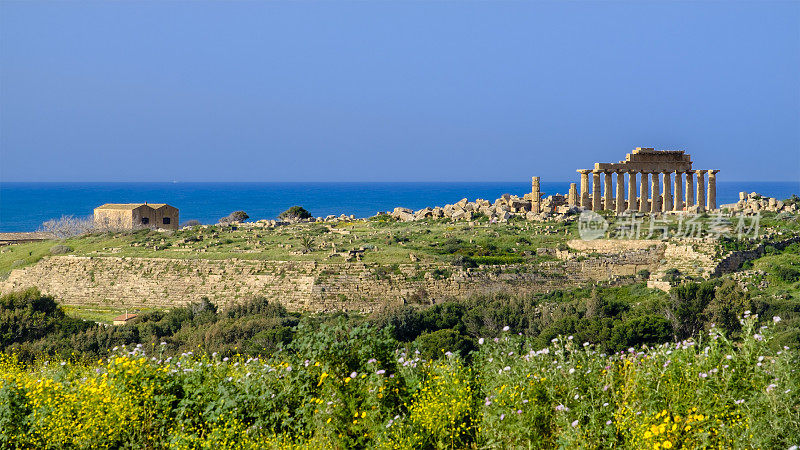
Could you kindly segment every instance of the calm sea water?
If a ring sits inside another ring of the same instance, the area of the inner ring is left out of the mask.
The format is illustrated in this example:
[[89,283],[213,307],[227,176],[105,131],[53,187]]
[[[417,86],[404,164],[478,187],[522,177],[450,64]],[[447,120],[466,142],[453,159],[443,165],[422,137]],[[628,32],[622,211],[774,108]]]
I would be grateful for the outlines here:
[[[192,219],[207,223],[213,223],[235,210],[244,210],[254,219],[272,219],[292,205],[302,205],[315,216],[353,214],[359,217],[371,216],[380,211],[389,211],[398,205],[416,209],[456,202],[465,197],[470,199],[483,198],[492,201],[505,193],[521,195],[531,190],[528,182],[442,183],[410,182],[406,183],[0,183],[0,231],[34,231],[46,220],[64,215],[89,216],[95,207],[105,203],[149,202],[154,203],[168,203],[180,209],[181,222]],[[800,193],[800,182],[718,182],[718,204],[737,202],[739,191],[756,192],[781,199]],[[566,193],[570,182],[543,182],[541,188],[547,194]]]

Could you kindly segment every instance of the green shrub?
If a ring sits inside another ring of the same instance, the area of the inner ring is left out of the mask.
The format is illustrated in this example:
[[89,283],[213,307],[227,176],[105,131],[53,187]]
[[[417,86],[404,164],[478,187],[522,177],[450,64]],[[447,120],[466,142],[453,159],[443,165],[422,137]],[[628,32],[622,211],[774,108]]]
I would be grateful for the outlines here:
[[716,288],[714,299],[709,303],[704,312],[708,321],[714,324],[728,333],[733,333],[741,330],[741,325],[738,318],[743,315],[744,311],[751,309],[752,307],[748,294],[744,292],[736,281],[728,279],[721,285]]
[[783,265],[775,265],[771,270],[775,277],[782,281],[786,283],[792,283],[796,281],[800,280],[800,269],[791,266]]
[[662,281],[669,282],[677,282],[680,278],[681,273],[678,269],[672,268],[667,270],[662,278]]
[[635,318],[625,321],[620,321],[613,328],[611,341],[608,347],[616,352],[630,347],[639,347],[645,344],[651,345],[663,343],[669,341],[673,334],[672,325],[667,319],[657,316],[644,316]]
[[311,218],[312,216],[308,211],[301,206],[292,206],[277,217],[282,220],[301,220]]
[[70,247],[65,245],[56,245],[52,247],[49,250],[52,255],[57,255],[69,253],[73,251],[74,250]]
[[446,269],[439,268],[435,268],[431,273],[434,279],[438,280],[441,279],[445,279],[449,278],[452,274],[450,270]]
[[685,339],[695,335],[702,330],[707,319],[705,312],[706,308],[714,298],[715,294],[715,286],[713,282],[696,283],[690,282],[681,284],[672,288],[670,292],[670,302],[668,308],[669,316],[672,320],[672,324],[675,334],[678,339]]
[[464,268],[474,268],[478,267],[478,263],[472,257],[461,255],[457,255],[453,258],[452,263],[454,266],[458,266]]
[[437,359],[443,357],[446,352],[458,353],[463,357],[467,357],[469,353],[475,349],[475,342],[472,338],[464,336],[454,329],[441,329],[437,331],[423,333],[414,342],[414,346],[420,353],[420,357],[424,359]]
[[242,222],[249,218],[249,215],[244,211],[235,211],[231,213],[227,216],[220,219],[219,222],[221,224],[227,224],[235,222]]

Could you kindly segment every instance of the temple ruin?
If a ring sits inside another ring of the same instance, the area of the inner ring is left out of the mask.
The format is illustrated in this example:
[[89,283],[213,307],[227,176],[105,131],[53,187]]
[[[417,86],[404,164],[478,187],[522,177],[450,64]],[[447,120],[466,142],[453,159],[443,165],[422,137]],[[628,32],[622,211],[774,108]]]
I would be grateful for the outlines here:
[[[629,211],[657,213],[667,212],[716,210],[716,174],[720,170],[693,170],[690,156],[683,151],[661,150],[638,147],[626,156],[626,160],[615,163],[595,163],[594,168],[576,170],[581,174],[579,195],[575,183],[571,184],[568,196],[568,204],[596,211],[611,210],[619,214]],[[628,174],[627,197],[625,191],[625,174]],[[640,175],[639,190],[637,196],[637,175]],[[589,186],[589,174],[592,175],[591,192]],[[704,176],[708,173],[708,183],[706,187]]]

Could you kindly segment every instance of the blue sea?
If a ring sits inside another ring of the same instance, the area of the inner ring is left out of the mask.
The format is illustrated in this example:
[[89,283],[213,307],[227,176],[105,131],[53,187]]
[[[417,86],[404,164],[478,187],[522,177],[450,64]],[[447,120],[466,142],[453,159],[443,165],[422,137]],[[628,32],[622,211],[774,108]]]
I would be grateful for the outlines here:
[[[272,183],[178,183],[0,183],[0,232],[33,231],[39,228],[44,221],[65,215],[90,216],[94,208],[105,203],[129,203],[136,202],[167,203],[179,208],[181,222],[194,219],[204,223],[216,223],[218,219],[236,210],[245,210],[252,219],[273,219],[281,212],[294,205],[301,205],[316,216],[352,214],[358,217],[365,217],[400,206],[416,209],[456,202],[465,197],[471,200],[482,198],[492,201],[505,193],[522,195],[530,191],[530,182],[426,182],[370,183],[352,182],[342,183],[320,182]],[[800,182],[718,182],[717,194],[718,204],[736,202],[740,191],[756,192],[781,199],[800,193]],[[547,194],[568,192],[569,182],[542,182],[541,189]]]

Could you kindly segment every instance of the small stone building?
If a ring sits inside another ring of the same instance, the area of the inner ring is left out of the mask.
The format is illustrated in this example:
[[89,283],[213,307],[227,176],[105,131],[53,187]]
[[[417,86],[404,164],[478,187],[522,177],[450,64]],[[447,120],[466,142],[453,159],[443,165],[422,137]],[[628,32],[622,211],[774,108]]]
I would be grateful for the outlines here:
[[179,225],[179,210],[172,206],[165,204],[131,203],[129,204],[106,204],[94,209],[94,222],[96,227],[102,229],[133,229],[147,227],[177,230]]
[[132,319],[137,317],[137,314],[130,314],[126,312],[127,313],[114,317],[112,320],[113,325],[117,326],[126,324]]

